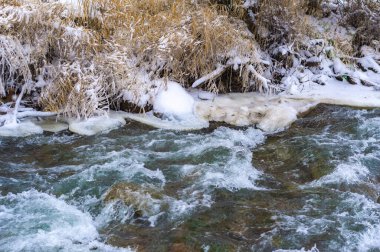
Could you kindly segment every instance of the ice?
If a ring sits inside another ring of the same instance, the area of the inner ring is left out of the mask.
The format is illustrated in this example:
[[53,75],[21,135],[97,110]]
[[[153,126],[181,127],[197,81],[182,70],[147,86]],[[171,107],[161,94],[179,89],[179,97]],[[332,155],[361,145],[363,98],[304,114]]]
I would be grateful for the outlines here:
[[268,132],[272,132],[282,130],[288,127],[296,120],[298,115],[306,112],[319,104],[343,105],[367,108],[373,108],[380,107],[380,92],[373,87],[369,87],[361,85],[352,85],[330,78],[325,75],[322,75],[318,78],[323,79],[324,85],[320,85],[314,82],[307,81],[306,84],[297,83],[296,78],[289,77],[283,80],[283,84],[286,88],[285,92],[275,95],[267,95],[255,93],[233,93],[217,96],[212,100],[202,100],[196,101],[195,112],[198,116],[206,120],[211,121],[224,122],[232,125],[239,126],[257,125],[261,129]]
[[201,118],[194,114],[194,109],[195,101],[192,95],[189,93],[181,86],[178,83],[169,81],[161,87],[154,99],[153,106],[154,112],[162,114],[162,118],[156,117],[152,112],[141,114],[133,114],[120,111],[116,112],[111,112],[115,115],[149,125],[158,128],[172,130],[190,130],[201,129],[209,126],[209,123]]
[[55,133],[66,130],[69,128],[68,124],[63,122],[56,121],[55,119],[51,118],[52,119],[40,120],[36,120],[32,121],[37,125],[40,126],[43,130],[43,131]]
[[0,136],[7,137],[23,137],[32,135],[37,134],[41,134],[43,133],[43,129],[39,126],[30,121],[22,121],[24,122],[16,123],[6,124],[0,127]]
[[152,114],[154,113],[136,114],[118,111],[119,112],[112,112],[125,118],[145,124],[155,128],[170,130],[186,131],[191,130],[196,130],[209,127],[208,121],[202,119],[192,114],[185,114],[180,116],[182,117],[177,118],[170,116],[163,119],[157,117]]
[[262,130],[268,132],[274,132],[278,130],[284,129],[290,125],[295,121],[297,120],[297,115],[298,113],[296,109],[290,106],[286,105],[276,105],[278,106],[273,106],[269,108],[267,113],[265,117],[257,124],[257,127]]
[[69,129],[70,131],[81,135],[85,135],[89,136],[94,135],[100,133],[107,132],[114,129],[118,128],[126,124],[125,120],[122,117],[105,115],[103,116],[92,117],[86,120],[69,120]]
[[213,101],[197,101],[196,106],[196,114],[205,119],[211,121],[224,122],[232,125],[241,126],[257,125],[261,129],[265,131],[272,132],[284,129],[287,127],[297,119],[297,115],[316,105],[312,101],[285,99],[279,96],[273,96],[254,93],[247,93],[243,94],[235,93],[217,96]]
[[289,98],[301,100],[306,100],[313,101],[319,103],[329,104],[336,105],[341,105],[370,108],[380,107],[380,92],[375,90],[373,87],[368,87],[361,85],[351,85],[328,77],[325,85],[312,84],[304,88],[299,95],[288,96],[284,95],[283,98]]
[[195,100],[201,99],[199,100],[213,100],[217,95],[214,93],[200,90],[196,89],[192,89],[188,92],[194,97]]

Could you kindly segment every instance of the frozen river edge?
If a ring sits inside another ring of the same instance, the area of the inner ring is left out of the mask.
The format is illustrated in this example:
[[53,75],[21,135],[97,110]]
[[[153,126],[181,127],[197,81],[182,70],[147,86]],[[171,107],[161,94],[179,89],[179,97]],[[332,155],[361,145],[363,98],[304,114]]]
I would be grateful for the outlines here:
[[[254,125],[265,132],[271,133],[281,131],[289,127],[301,115],[306,113],[319,104],[341,105],[364,108],[380,108],[380,91],[373,87],[368,87],[360,85],[351,85],[331,79],[326,85],[315,85],[306,87],[300,92],[293,94],[286,92],[274,95],[269,95],[257,93],[234,93],[218,95],[206,94],[200,91],[187,91],[177,84],[170,83],[167,88],[159,93],[154,106],[154,111],[142,114],[137,114],[120,111],[113,111],[105,112],[99,116],[83,120],[68,118],[33,118],[33,112],[29,118],[22,119],[16,124],[0,126],[0,136],[21,137],[46,132],[58,132],[67,129],[74,133],[82,135],[93,135],[105,132],[124,126],[127,120],[133,120],[157,128],[169,130],[196,130],[209,127],[209,122],[220,122],[235,126],[250,126]],[[160,113],[160,117],[155,116]]]

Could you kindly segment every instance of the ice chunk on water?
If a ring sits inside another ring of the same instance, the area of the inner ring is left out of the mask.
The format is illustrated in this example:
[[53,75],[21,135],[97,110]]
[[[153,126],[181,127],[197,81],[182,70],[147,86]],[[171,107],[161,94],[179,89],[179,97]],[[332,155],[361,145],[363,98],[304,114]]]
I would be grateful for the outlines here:
[[172,130],[186,131],[191,130],[196,130],[209,127],[209,122],[200,118],[195,115],[191,114],[183,115],[179,118],[171,116],[168,116],[163,119],[157,117],[152,114],[154,113],[137,114],[118,111],[119,112],[111,112],[117,114],[127,119],[133,120],[153,127],[161,129]]
[[23,137],[35,134],[41,134],[43,133],[43,129],[39,126],[30,121],[26,121],[18,123],[5,124],[4,126],[0,127],[0,136],[13,137]]
[[117,116],[113,116],[111,117],[107,115],[103,116],[93,117],[86,120],[75,120],[69,121],[69,130],[73,132],[81,135],[85,135],[89,136],[104,132],[106,132],[117,128],[122,126],[126,124],[125,120],[121,117]]
[[290,125],[295,121],[297,120],[297,115],[298,113],[293,107],[285,105],[278,105],[276,106],[272,106],[268,111],[266,115],[263,119],[257,126],[259,128],[267,132],[272,132],[284,129]]

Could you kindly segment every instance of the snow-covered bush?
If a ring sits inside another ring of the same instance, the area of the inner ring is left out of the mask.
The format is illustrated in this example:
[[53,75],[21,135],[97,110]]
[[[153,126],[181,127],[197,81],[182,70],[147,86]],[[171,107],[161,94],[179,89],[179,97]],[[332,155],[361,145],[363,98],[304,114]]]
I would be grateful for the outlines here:
[[[10,96],[14,94],[24,94],[35,108],[75,117],[90,117],[109,109],[129,109],[136,106],[141,111],[152,107],[155,96],[171,82],[178,82],[184,87],[195,87],[214,92],[270,91],[279,90],[278,85],[289,80],[299,84],[307,81],[320,81],[315,76],[322,74],[342,78],[341,74],[334,73],[335,57],[344,63],[359,65],[359,59],[355,59],[353,42],[358,45],[357,53],[362,45],[372,46],[377,41],[379,4],[375,1],[299,0],[5,0],[0,9],[0,96]],[[360,63],[362,69],[377,69],[377,57]],[[347,29],[341,33],[342,24],[358,25],[355,36],[351,36]],[[363,23],[356,22],[358,14]],[[363,54],[356,54],[360,56],[373,57]],[[370,61],[373,66],[367,68]]]
[[226,72],[236,72],[237,82],[233,84],[239,87],[239,91],[268,89],[267,80],[261,76],[262,65],[252,33],[248,29],[246,24],[239,18],[245,10],[236,1],[232,5],[218,2],[182,0],[94,0],[72,1],[6,1],[0,11],[0,28],[2,35],[1,54],[3,77],[0,87],[1,96],[6,94],[11,86],[20,92],[23,83],[29,83],[28,90],[32,92],[42,110],[58,112],[69,116],[88,117],[105,109],[116,108],[125,101],[143,107],[152,103],[152,99],[168,80],[178,82],[187,88],[195,83],[205,89],[215,92],[228,91],[230,83],[220,76]]

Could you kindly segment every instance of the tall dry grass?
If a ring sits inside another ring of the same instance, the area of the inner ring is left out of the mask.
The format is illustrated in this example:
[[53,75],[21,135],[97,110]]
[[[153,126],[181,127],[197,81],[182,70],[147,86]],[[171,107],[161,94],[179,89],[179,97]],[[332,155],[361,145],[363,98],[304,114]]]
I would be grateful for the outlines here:
[[254,30],[256,38],[261,45],[267,48],[274,44],[296,43],[303,40],[302,36],[306,35],[309,27],[305,18],[305,12],[312,7],[309,6],[309,0],[261,0],[257,6]]
[[101,24],[103,37],[121,45],[129,45],[130,52],[138,57],[139,63],[150,73],[156,77],[166,77],[182,83],[188,84],[213,70],[220,64],[235,56],[248,57],[254,61],[255,51],[254,44],[244,22],[230,15],[238,15],[239,11],[235,2],[231,7],[219,4],[212,4],[207,1],[202,1],[174,0],[147,0],[143,1],[133,0],[110,0],[106,1],[96,0],[83,0],[85,22],[89,24]]
[[[122,102],[127,101],[140,107],[152,104],[156,92],[169,80],[178,82],[187,88],[204,76],[211,76],[199,86],[207,91],[220,92],[256,90],[269,90],[267,81],[262,75],[268,64],[261,59],[260,48],[268,52],[280,45],[289,44],[307,48],[302,44],[311,32],[304,18],[306,12],[317,10],[320,1],[302,0],[262,0],[250,9],[243,8],[244,0],[79,0],[77,8],[54,1],[33,0],[5,0],[0,9],[0,73],[0,95],[5,96],[11,89],[20,92],[22,86],[28,83],[28,91],[42,109],[57,112],[69,116],[88,117],[110,108],[117,109]],[[317,2],[316,6],[309,3]]]
[[[262,79],[247,71],[249,65],[257,68],[257,75],[260,67],[254,40],[245,23],[240,19],[245,13],[240,0],[228,1],[228,5],[219,1],[163,0],[80,0],[79,10],[56,2],[34,1],[25,2],[21,1],[6,1],[0,11],[0,31],[16,45],[26,61],[23,68],[14,62],[2,64],[2,69],[8,73],[7,78],[2,80],[2,96],[6,93],[10,86],[21,85],[26,82],[35,83],[28,88],[36,97],[44,110],[57,112],[70,116],[88,117],[105,109],[116,108],[124,99],[142,107],[151,103],[155,93],[167,80],[177,81],[188,87],[197,79],[213,71],[222,65],[228,65],[229,71],[235,71],[239,77],[237,86],[244,90],[260,87]],[[205,82],[203,88],[215,92],[227,90],[225,81],[217,76]],[[239,59],[232,68],[231,61]],[[2,59],[10,58],[5,53]],[[26,75],[25,68],[30,72]]]

